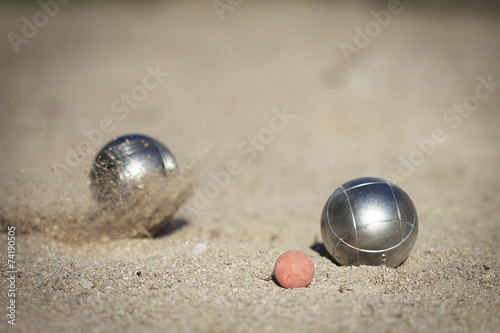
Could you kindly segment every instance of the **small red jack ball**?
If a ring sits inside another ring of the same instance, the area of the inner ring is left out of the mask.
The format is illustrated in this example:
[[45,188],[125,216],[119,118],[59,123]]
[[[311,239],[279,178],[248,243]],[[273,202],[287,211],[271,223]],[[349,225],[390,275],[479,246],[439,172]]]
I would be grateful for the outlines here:
[[274,269],[274,275],[279,285],[285,288],[290,289],[303,287],[307,287],[311,282],[314,276],[314,264],[308,255],[301,251],[291,250],[282,254],[276,261]]

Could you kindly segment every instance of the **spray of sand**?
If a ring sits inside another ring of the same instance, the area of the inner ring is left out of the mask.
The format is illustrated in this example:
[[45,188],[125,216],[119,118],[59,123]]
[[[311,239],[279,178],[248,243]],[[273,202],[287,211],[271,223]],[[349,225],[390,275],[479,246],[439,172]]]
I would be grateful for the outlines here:
[[193,171],[189,171],[172,173],[168,178],[141,179],[141,186],[135,188],[133,194],[125,201],[117,201],[112,207],[103,205],[89,198],[90,191],[81,194],[80,198],[71,198],[61,193],[44,205],[36,205],[32,199],[25,195],[10,200],[10,204],[3,204],[0,208],[0,225],[3,231],[9,226],[15,226],[18,233],[37,233],[65,243],[79,243],[92,241],[139,237],[152,237],[164,227],[174,215],[179,208],[190,196],[196,183],[196,178]]

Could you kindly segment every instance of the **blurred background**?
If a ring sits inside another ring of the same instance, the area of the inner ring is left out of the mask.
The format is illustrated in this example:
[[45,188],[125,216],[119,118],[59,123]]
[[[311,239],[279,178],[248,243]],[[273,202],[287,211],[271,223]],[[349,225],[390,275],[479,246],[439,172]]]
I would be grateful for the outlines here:
[[[88,171],[96,152],[112,138],[129,133],[145,133],[163,142],[175,155],[181,168],[195,170],[202,180],[197,189],[199,196],[214,196],[201,205],[191,203],[185,214],[199,214],[200,209],[189,209],[203,206],[205,219],[219,219],[222,212],[237,220],[294,214],[311,221],[306,227],[315,226],[323,205],[332,190],[351,178],[368,175],[391,178],[415,197],[417,208],[431,198],[443,206],[468,204],[471,187],[489,187],[496,181],[499,164],[498,129],[500,93],[494,92],[466,117],[452,111],[445,120],[445,113],[456,103],[462,103],[480,84],[479,77],[500,81],[500,9],[495,1],[226,1],[68,2],[56,0],[36,2],[3,1],[0,17],[0,99],[1,205],[10,207],[22,204],[35,207],[51,207],[55,201],[68,206],[84,206],[89,196]],[[205,184],[215,181],[210,174],[223,172],[231,160],[236,160],[242,171],[213,195]],[[420,152],[416,141],[430,139],[437,128],[447,138],[433,147],[431,153]],[[289,115],[282,131],[268,131],[277,113]],[[435,188],[450,188],[448,195],[435,197]]]
[[[16,225],[19,241],[19,329],[29,331],[131,331],[222,331],[414,331],[493,332],[498,326],[498,246],[500,242],[500,130],[500,7],[497,1],[258,1],[242,0],[164,1],[40,1],[0,1],[0,226]],[[164,143],[175,156],[180,169],[195,175],[193,195],[178,211],[168,231],[154,239],[126,239],[79,244],[72,242],[83,228],[100,237],[111,231],[126,237],[118,222],[135,228],[133,213],[109,221],[108,229],[94,228],[88,174],[95,155],[109,140],[131,132],[149,135]],[[382,267],[339,267],[326,258],[321,246],[320,217],[325,201],[340,184],[363,175],[393,179],[412,198],[419,215],[419,237],[409,259],[397,269]],[[265,280],[280,252],[297,248],[309,254],[318,270],[310,289],[287,291]],[[0,303],[7,304],[7,293],[0,294]]]

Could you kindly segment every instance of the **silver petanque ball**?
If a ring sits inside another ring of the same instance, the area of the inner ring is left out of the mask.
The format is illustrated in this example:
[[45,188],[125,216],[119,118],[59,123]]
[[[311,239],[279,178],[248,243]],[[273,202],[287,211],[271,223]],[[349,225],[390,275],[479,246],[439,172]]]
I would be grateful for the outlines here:
[[121,201],[126,203],[133,195],[136,191],[146,190],[148,185],[167,178],[169,174],[176,169],[176,161],[170,151],[160,142],[150,137],[142,135],[132,134],[120,137],[108,143],[96,156],[90,173],[90,185],[93,196],[96,201],[105,206],[112,206]]
[[321,219],[321,234],[326,249],[336,262],[341,265],[385,265],[394,268],[404,262],[409,255],[416,241],[418,232],[418,219],[416,209],[409,196],[398,186],[386,180],[373,177],[362,177],[350,181],[337,188],[327,201]]

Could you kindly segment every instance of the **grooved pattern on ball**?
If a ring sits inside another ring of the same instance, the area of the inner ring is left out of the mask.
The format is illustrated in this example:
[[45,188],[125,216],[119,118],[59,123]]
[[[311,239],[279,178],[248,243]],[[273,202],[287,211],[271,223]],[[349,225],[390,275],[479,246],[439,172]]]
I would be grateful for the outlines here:
[[321,232],[325,246],[334,259],[341,264],[381,264],[396,266],[407,258],[415,242],[418,230],[418,220],[414,206],[408,195],[396,185],[382,179],[370,177],[366,177],[349,181],[338,188],[327,201],[322,216]]

